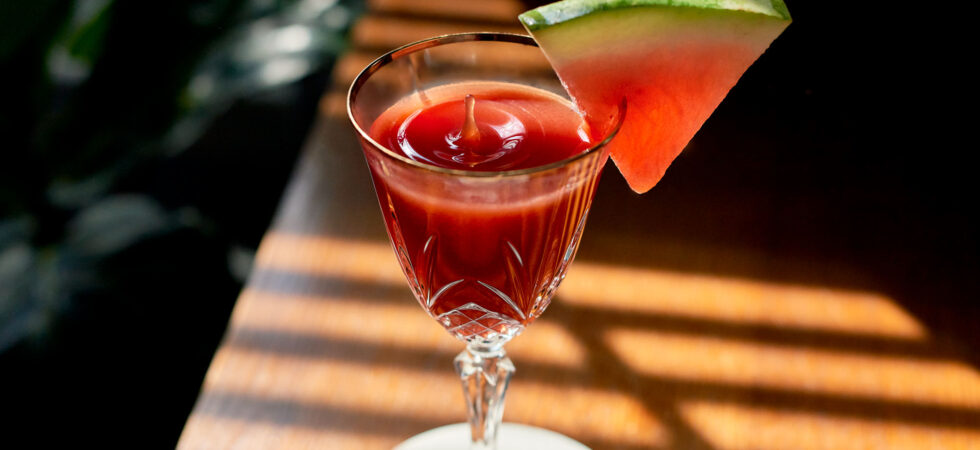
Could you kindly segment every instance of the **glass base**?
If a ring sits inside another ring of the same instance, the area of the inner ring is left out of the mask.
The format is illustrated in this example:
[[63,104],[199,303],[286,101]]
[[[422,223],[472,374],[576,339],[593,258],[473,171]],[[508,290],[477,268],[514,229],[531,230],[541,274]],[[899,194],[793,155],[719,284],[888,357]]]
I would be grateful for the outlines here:
[[[568,437],[558,433],[540,428],[525,425],[509,423],[502,423],[500,427],[497,439],[497,445],[499,449],[515,450],[531,449],[568,450],[588,450],[588,447]],[[468,448],[470,440],[470,427],[468,423],[458,423],[429,430],[412,437],[395,447],[394,450],[456,450]]]

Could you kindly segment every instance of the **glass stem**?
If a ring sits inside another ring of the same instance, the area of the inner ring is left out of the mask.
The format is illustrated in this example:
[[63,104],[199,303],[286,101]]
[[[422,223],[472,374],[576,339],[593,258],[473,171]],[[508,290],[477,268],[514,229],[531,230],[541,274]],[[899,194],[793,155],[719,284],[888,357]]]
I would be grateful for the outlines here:
[[471,344],[455,358],[455,368],[462,381],[463,391],[467,406],[472,439],[471,450],[492,450],[496,448],[496,437],[504,408],[505,396],[510,377],[515,371],[514,365],[506,355],[502,347],[482,347]]

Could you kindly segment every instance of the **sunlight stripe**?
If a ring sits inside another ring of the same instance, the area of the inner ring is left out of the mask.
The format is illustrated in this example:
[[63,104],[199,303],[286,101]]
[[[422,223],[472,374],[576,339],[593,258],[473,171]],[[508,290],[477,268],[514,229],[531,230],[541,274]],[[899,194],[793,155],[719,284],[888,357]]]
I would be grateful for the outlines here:
[[742,388],[762,387],[810,393],[831,394],[866,399],[913,402],[918,404],[980,409],[980,374],[968,364],[957,361],[936,361],[851,353],[842,351],[789,348],[776,344],[749,343],[724,339],[666,332],[613,329],[604,334],[605,340],[612,350],[631,369],[641,374],[686,380],[728,384]]
[[980,448],[980,430],[895,422],[884,419],[861,419],[802,412],[769,409],[759,406],[719,402],[691,401],[680,404],[681,415],[716,449],[792,449],[807,450],[868,449],[911,450],[928,449],[963,450]]

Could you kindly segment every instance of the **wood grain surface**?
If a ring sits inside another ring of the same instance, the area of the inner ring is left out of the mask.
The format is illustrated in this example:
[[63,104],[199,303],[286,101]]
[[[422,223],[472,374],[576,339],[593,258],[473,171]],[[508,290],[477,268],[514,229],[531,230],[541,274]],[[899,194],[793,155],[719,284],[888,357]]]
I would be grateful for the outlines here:
[[[611,166],[606,170],[578,256],[556,298],[542,318],[507,346],[517,368],[507,400],[504,420],[549,428],[599,449],[712,448],[725,449],[980,448],[980,375],[971,341],[943,330],[969,329],[976,318],[949,313],[924,294],[930,287],[911,286],[897,267],[911,257],[855,250],[838,242],[862,238],[860,229],[844,236],[825,231],[811,214],[833,211],[819,193],[738,188],[712,177],[718,170],[739,160],[707,162],[714,141],[711,135],[696,140],[661,185],[643,197],[631,193]],[[353,48],[335,67],[335,83],[323,98],[321,112],[273,224],[259,248],[252,274],[237,303],[224,342],[215,355],[196,406],[183,431],[178,448],[293,448],[382,449],[430,428],[465,420],[463,398],[450,361],[462,346],[421,310],[409,291],[387,241],[366,165],[343,110],[342,90],[366,63],[388,48],[443,32],[482,29],[515,29],[519,1],[496,0],[484,3],[375,0],[353,31]],[[794,214],[793,202],[808,202],[808,214]]]

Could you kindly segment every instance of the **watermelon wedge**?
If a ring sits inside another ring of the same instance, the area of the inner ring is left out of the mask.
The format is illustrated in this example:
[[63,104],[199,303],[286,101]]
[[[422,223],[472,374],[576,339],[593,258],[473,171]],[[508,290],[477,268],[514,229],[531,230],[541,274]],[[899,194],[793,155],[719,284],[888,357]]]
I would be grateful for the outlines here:
[[575,102],[587,115],[597,120],[605,116],[626,97],[628,114],[618,135],[610,144],[611,156],[633,190],[641,194],[652,188],[745,71],[791,22],[790,14],[782,0],[564,0],[520,14],[520,20],[538,43]]

